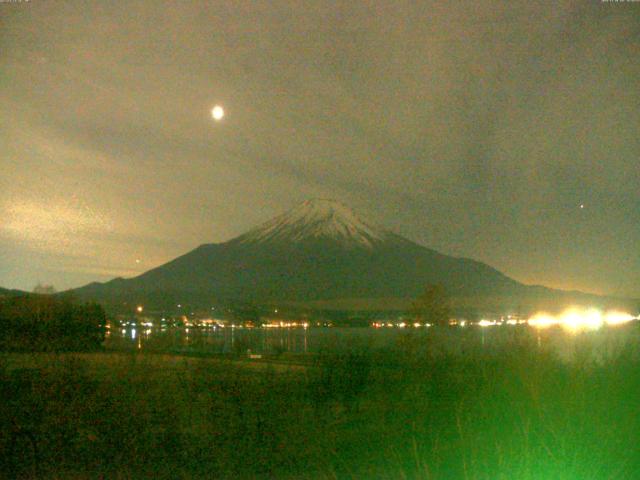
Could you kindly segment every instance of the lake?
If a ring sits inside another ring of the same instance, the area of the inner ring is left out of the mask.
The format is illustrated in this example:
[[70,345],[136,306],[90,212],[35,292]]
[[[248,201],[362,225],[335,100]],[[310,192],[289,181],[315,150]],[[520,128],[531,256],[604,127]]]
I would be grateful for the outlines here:
[[541,349],[549,350],[567,361],[578,356],[602,361],[619,354],[629,347],[637,351],[640,346],[640,322],[632,322],[625,325],[601,328],[595,331],[569,332],[559,327],[539,329],[526,325],[514,325],[414,328],[349,328],[327,327],[290,328],[194,327],[190,328],[178,327],[159,328],[121,327],[112,326],[108,331],[104,346],[109,350],[137,350],[149,352],[166,352],[190,354],[205,354],[278,355],[286,352],[292,354],[315,354],[323,352],[338,352],[387,349],[417,353],[433,353],[465,355],[481,351],[498,350],[524,344],[535,344]]

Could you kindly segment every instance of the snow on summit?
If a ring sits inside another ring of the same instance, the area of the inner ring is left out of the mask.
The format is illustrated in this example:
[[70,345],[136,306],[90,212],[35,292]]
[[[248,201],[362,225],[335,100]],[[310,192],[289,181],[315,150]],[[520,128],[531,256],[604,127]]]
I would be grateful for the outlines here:
[[376,243],[384,241],[388,236],[385,230],[371,226],[361,220],[352,210],[340,203],[332,200],[314,199],[302,203],[285,213],[248,232],[238,239],[243,242],[254,243],[281,241],[296,242],[312,238],[327,238],[337,240],[349,244],[354,244],[371,248]]

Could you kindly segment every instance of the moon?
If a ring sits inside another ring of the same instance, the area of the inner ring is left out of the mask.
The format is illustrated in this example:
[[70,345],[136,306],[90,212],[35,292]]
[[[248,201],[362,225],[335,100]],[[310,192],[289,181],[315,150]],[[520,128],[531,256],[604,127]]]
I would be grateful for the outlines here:
[[224,117],[225,113],[223,108],[219,105],[216,105],[212,108],[211,113],[212,117],[215,121],[219,121]]

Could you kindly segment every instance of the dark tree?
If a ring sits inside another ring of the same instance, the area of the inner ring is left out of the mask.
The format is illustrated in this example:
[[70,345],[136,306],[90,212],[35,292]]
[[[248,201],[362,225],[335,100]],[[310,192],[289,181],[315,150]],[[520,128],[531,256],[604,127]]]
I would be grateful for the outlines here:
[[414,301],[411,308],[411,312],[417,322],[428,323],[434,325],[448,325],[451,317],[451,310],[448,296],[444,287],[439,285],[427,285],[424,290]]
[[233,313],[233,319],[239,322],[251,322],[258,325],[261,315],[261,310],[257,304],[250,302],[239,302],[232,305],[231,309]]
[[102,307],[96,304],[77,304],[67,299],[59,299],[51,296],[29,295],[0,300],[0,350],[21,351],[86,351],[100,348],[105,336],[106,315]]

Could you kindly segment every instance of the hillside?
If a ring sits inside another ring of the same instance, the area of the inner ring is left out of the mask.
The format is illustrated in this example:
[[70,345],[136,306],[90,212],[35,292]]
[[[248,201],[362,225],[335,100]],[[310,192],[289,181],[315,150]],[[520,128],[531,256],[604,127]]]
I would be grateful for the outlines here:
[[28,293],[20,290],[13,289],[9,289],[1,288],[0,286],[0,298],[4,297],[17,296],[28,295]]

